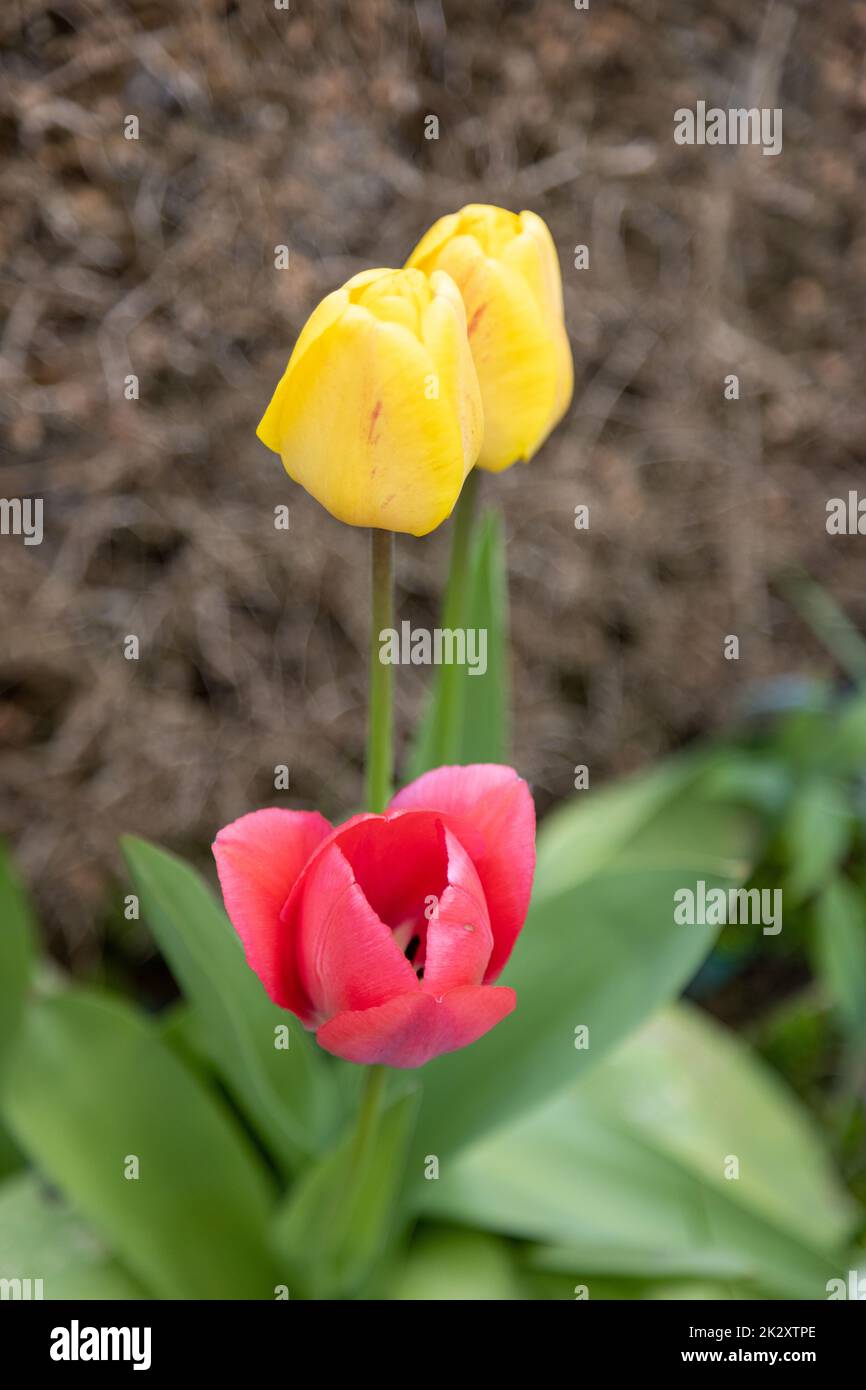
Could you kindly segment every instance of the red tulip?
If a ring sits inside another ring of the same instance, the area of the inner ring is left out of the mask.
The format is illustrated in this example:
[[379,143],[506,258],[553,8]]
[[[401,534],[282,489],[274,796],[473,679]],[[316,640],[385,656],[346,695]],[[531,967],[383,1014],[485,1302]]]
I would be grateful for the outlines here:
[[527,784],[509,767],[495,765],[438,768],[400,791],[383,815],[360,814],[335,829],[319,814],[272,808],[245,815],[219,832],[214,849],[226,910],[245,947],[247,959],[272,999],[316,1031],[321,1047],[350,1061],[411,1068],[477,1040],[516,1007],[514,989],[494,986],[525,920],[534,872],[534,807]]

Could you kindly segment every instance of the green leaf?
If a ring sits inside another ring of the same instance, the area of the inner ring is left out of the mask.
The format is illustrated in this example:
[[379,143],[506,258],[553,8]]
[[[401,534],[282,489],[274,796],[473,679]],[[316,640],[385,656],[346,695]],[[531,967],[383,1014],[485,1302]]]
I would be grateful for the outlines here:
[[414,1240],[404,1262],[398,1269],[385,1295],[391,1301],[513,1301],[525,1297],[515,1270],[513,1257],[507,1243],[481,1231],[435,1228],[425,1230]]
[[866,1036],[866,903],[861,892],[848,880],[838,877],[828,884],[816,902],[816,951],[819,973],[826,985],[830,1000],[851,1032],[858,1036]]
[[358,1288],[383,1253],[391,1234],[404,1178],[406,1155],[418,1108],[418,1089],[413,1089],[392,1102],[383,1110],[374,1139],[360,1172],[356,1165],[353,1132],[347,1135],[337,1148],[303,1174],[278,1214],[274,1226],[273,1246],[293,1278],[298,1280],[307,1296],[320,1298],[350,1292]]
[[[226,915],[200,877],[184,862],[145,841],[129,838],[123,841],[124,853],[147,920],[186,997],[195,1010],[201,1036],[235,1100],[286,1172],[295,1170],[302,1158],[319,1150],[336,1120],[336,1100],[327,1067],[301,1024],[292,1015],[273,1004],[245,960],[242,946]],[[286,1048],[275,1047],[277,1036],[289,1040]]]
[[0,1181],[4,1180],[17,1172],[25,1166],[25,1157],[18,1146],[14,1141],[6,1126],[0,1123]]
[[768,827],[775,823],[789,802],[796,774],[790,763],[751,748],[747,753],[732,752],[731,756],[715,761],[705,784],[717,796],[734,804],[742,804],[755,810]]
[[29,986],[35,949],[36,930],[30,906],[5,846],[0,842],[0,1067],[21,1023],[27,990]]
[[505,545],[502,520],[498,512],[489,511],[483,518],[475,537],[471,570],[467,626],[487,634],[487,669],[483,675],[471,675],[464,669],[459,670],[463,686],[461,741],[457,761],[461,763],[487,762],[501,763],[509,761],[509,721],[510,689],[508,659],[508,608]]
[[829,733],[828,761],[843,775],[852,775],[860,771],[866,761],[866,698],[861,694],[855,694],[848,698],[836,712]]
[[862,688],[866,685],[866,642],[851,620],[829,592],[819,584],[805,570],[784,575],[779,581],[780,590],[845,672]]
[[199,1015],[192,1005],[181,998],[162,1010],[158,1017],[159,1035],[162,1041],[166,1043],[188,1069],[209,1080],[215,1075],[213,1062]]
[[[740,1255],[723,1249],[688,1245],[675,1236],[672,1242],[666,1243],[663,1222],[646,1230],[639,1227],[630,1239],[629,1230],[610,1224],[600,1233],[598,1229],[578,1235],[579,1244],[545,1244],[527,1247],[526,1264],[536,1270],[568,1272],[574,1278],[589,1271],[595,1277],[651,1281],[684,1277],[743,1278],[743,1262]],[[670,1217],[669,1207],[677,1213],[677,1191],[673,1186],[663,1200],[663,1216]],[[629,1212],[634,1199],[632,1188],[634,1176],[630,1173],[624,1181],[623,1202]],[[611,1211],[617,1197],[612,1186],[603,1196]],[[681,1210],[692,1190],[687,1180],[683,1179]],[[595,1191],[598,1175],[591,1163],[590,1184]],[[525,1210],[518,1219],[523,1224],[531,1221]],[[675,1217],[673,1226],[675,1233],[681,1223]],[[666,1170],[660,1166],[655,1173],[665,1174]],[[547,1226],[549,1221],[544,1217],[541,1223]],[[573,1123],[570,1113],[568,1125]]]
[[[702,1267],[696,1275],[668,1274],[663,1260],[642,1260],[640,1252],[635,1253],[635,1274],[601,1273],[593,1264],[591,1278],[591,1295],[584,1263],[579,1274],[574,1270],[575,1252],[567,1247],[546,1246],[522,1247],[524,1253],[520,1266],[522,1279],[533,1297],[551,1301],[611,1300],[615,1301],[664,1299],[669,1300],[746,1300],[754,1297],[755,1289],[745,1280],[719,1276],[717,1259],[710,1264],[715,1282],[711,1283],[704,1277]],[[650,1267],[647,1274],[639,1273],[643,1263]],[[682,1259],[671,1266],[677,1272]],[[613,1267],[617,1268],[621,1260],[616,1260]],[[660,1272],[653,1272],[655,1264]]]
[[538,835],[535,898],[550,898],[569,891],[596,874],[615,865],[617,858],[638,834],[646,833],[657,817],[679,797],[687,794],[703,773],[703,767],[692,760],[674,759],[659,768],[594,792],[581,793],[570,802],[562,805],[546,818]]
[[[568,1269],[591,1285],[591,1275],[687,1276],[748,1282],[753,1288],[792,1298],[826,1298],[826,1281],[847,1267],[843,1250],[855,1213],[825,1157],[806,1113],[741,1042],[691,1006],[679,1005],[657,1016],[586,1078],[516,1124],[485,1139],[442,1168],[439,1182],[426,1184],[425,1210],[438,1219],[467,1220],[488,1229],[546,1243],[533,1258],[542,1267]],[[735,1158],[740,1176],[729,1178]]]
[[101,1240],[61,1199],[29,1172],[6,1181],[0,1188],[0,1279],[31,1280],[30,1288],[46,1300],[73,1299],[140,1299],[148,1297],[146,1291],[113,1259]]
[[799,904],[818,890],[834,875],[850,844],[852,829],[852,815],[847,791],[843,785],[826,778],[815,777],[806,782],[792,801],[782,829],[783,842],[790,864],[784,888],[785,895],[794,904]]
[[[124,1005],[81,991],[41,1002],[30,1009],[10,1065],[3,1097],[3,1114],[22,1146],[149,1291],[158,1298],[273,1298],[275,1274],[265,1243],[265,1227],[272,1205],[271,1183],[258,1158],[228,1112],[159,1039],[153,1025]],[[128,1157],[138,1158],[139,1178],[124,1176]]]
[[[509,761],[509,691],[507,585],[504,536],[500,515],[492,510],[484,515],[474,531],[464,616],[460,625],[486,634],[486,669],[483,674],[472,674],[469,666],[442,666],[436,669],[431,699],[417,733],[415,745],[409,759],[408,780],[442,764]],[[453,725],[450,702],[454,702]]]
[[[708,952],[718,928],[704,925],[678,925],[674,919],[674,892],[704,879],[708,888],[735,886],[748,870],[750,824],[741,813],[702,798],[693,768],[658,774],[609,795],[590,796],[542,830],[539,840],[539,864],[532,906],[512,961],[502,979],[517,989],[517,1011],[469,1049],[432,1061],[424,1070],[424,1099],[418,1128],[420,1153],[449,1154],[495,1125],[502,1125],[579,1075],[687,984]],[[576,1028],[588,1028],[589,1048],[576,1048]]]

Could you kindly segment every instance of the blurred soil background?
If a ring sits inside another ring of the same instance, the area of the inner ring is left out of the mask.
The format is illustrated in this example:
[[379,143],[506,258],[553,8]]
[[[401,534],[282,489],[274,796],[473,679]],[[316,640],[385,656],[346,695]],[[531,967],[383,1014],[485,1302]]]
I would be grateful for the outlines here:
[[[826,500],[866,485],[863,335],[866,276],[866,3],[733,0],[593,0],[585,13],[566,0],[293,1],[287,13],[266,0],[55,0],[7,0],[0,11],[1,495],[45,498],[44,544],[0,537],[0,833],[9,836],[61,957],[82,970],[98,955],[120,891],[117,833],[141,833],[205,864],[216,827],[260,804],[314,807],[340,817],[360,803],[364,736],[367,537],[341,526],[292,484],[253,432],[306,316],[323,295],[367,265],[400,265],[433,219],[472,200],[535,209],[548,220],[560,252],[578,384],[568,417],[533,463],[484,481],[484,496],[503,509],[508,532],[514,653],[514,758],[544,808],[573,793],[573,766],[588,763],[593,786],[733,723],[757,691],[778,675],[834,674],[832,660],[785,598],[784,574],[807,569],[864,628],[863,538],[826,535]],[[696,103],[783,107],[784,152],[676,146],[672,113]],[[400,540],[401,617],[431,625],[447,565],[448,527],[424,541]],[[398,720],[403,740],[421,708],[427,672],[400,670]],[[290,791],[273,791],[274,765],[290,767]],[[740,636],[740,662],[722,658],[727,633]],[[290,531],[274,530],[274,506],[290,505]],[[140,661],[123,659],[125,635],[140,637]],[[741,400],[723,398],[727,374],[740,375]],[[589,504],[590,530],[574,530],[574,507]],[[140,400],[123,398],[127,373],[140,377]],[[290,269],[274,269],[275,246],[289,246]],[[589,246],[589,269],[573,269],[576,245]],[[126,116],[139,117],[140,139],[124,139]],[[424,139],[426,116],[439,117],[439,140]]]

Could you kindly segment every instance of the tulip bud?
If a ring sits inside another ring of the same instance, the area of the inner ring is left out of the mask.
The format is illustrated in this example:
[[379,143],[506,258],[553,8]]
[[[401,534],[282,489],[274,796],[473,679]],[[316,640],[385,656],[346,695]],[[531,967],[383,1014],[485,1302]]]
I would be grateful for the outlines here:
[[556,248],[543,219],[528,210],[517,214],[493,206],[472,204],[437,221],[417,246],[406,264],[429,273],[443,269],[455,280],[464,300],[471,349],[480,384],[484,411],[484,436],[478,466],[497,472],[534,455],[568,408],[573,390],[573,366],[563,315],[562,285]]
[[467,339],[465,313],[459,292],[448,275],[438,271],[429,277],[418,269],[375,269],[357,275],[322,301],[307,322],[257,431],[261,441],[281,456],[287,472],[338,519],[352,525],[425,535],[447,518],[478,455],[483,428],[480,392]]

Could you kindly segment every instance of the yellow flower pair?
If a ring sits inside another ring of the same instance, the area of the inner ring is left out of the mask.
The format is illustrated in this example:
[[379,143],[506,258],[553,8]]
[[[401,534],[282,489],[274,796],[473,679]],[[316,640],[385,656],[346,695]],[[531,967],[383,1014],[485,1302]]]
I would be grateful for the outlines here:
[[544,221],[532,212],[513,213],[487,205],[471,205],[438,221],[418,244],[403,270],[378,269],[362,272],[323,300],[306,323],[257,432],[263,442],[280,455],[288,473],[337,518],[349,524],[425,535],[450,515],[469,471],[476,465],[495,472],[532,457],[568,408],[573,386],[572,358],[564,325],[561,280],[555,245]]

